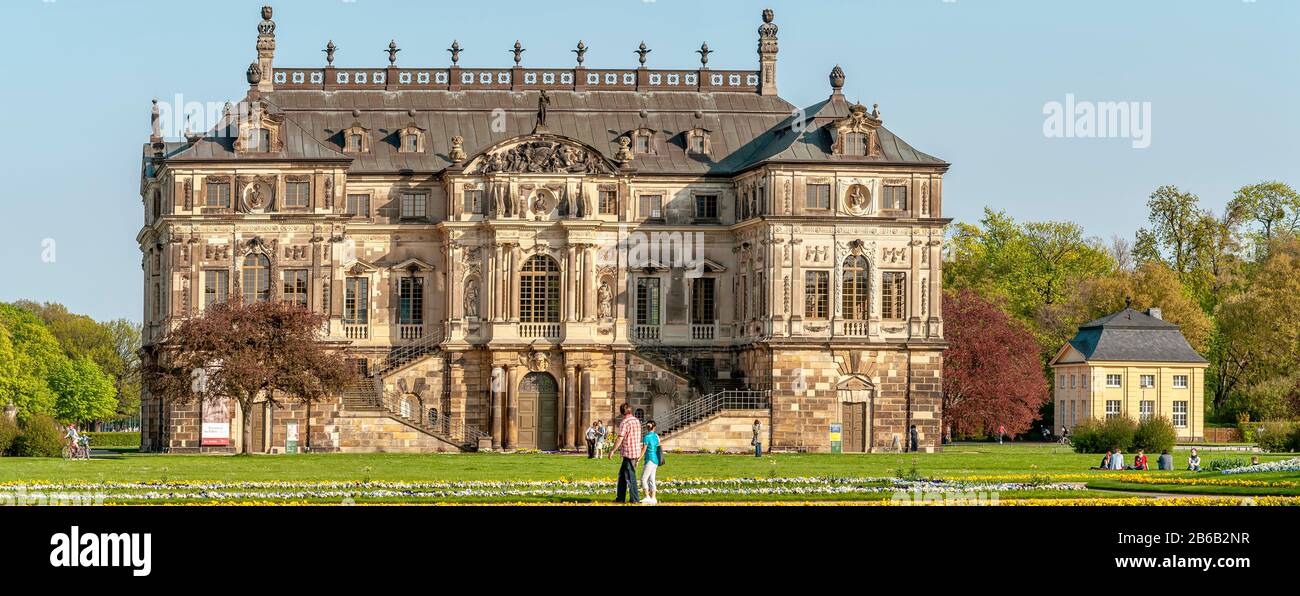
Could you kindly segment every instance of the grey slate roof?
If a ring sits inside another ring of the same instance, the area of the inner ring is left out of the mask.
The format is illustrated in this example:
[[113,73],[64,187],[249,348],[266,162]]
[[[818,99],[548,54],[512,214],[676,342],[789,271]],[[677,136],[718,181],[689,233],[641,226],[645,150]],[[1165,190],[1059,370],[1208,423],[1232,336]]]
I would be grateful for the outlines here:
[[1077,334],[1068,342],[1089,361],[1121,361],[1207,363],[1206,359],[1193,349],[1182,334],[1177,325],[1131,309],[1127,309],[1089,322],[1081,326]]
[[[588,144],[612,159],[619,147],[618,138],[642,127],[656,131],[653,155],[637,155],[632,164],[640,174],[729,175],[767,161],[851,161],[945,165],[942,161],[917,151],[882,127],[880,135],[884,158],[847,158],[830,155],[830,133],[824,129],[825,119],[848,114],[848,102],[833,97],[804,112],[818,118],[818,127],[799,135],[790,131],[794,107],[781,98],[748,92],[649,92],[603,91],[550,91],[547,131]],[[280,90],[261,95],[273,113],[287,117],[285,151],[276,156],[283,159],[316,160],[352,159],[351,173],[438,172],[452,164],[447,156],[452,135],[463,136],[465,151],[470,158],[499,142],[533,133],[539,93],[532,91],[484,90],[459,91],[421,90],[388,91],[378,90]],[[168,157],[178,160],[236,161],[266,159],[265,155],[235,153],[232,139],[211,135],[177,152],[169,147]],[[356,122],[371,132],[369,153],[342,153],[342,132]],[[397,131],[413,124],[427,132],[426,152],[399,153]],[[687,154],[685,133],[697,127],[710,131],[710,156]],[[492,131],[493,109],[504,109],[504,130]]]

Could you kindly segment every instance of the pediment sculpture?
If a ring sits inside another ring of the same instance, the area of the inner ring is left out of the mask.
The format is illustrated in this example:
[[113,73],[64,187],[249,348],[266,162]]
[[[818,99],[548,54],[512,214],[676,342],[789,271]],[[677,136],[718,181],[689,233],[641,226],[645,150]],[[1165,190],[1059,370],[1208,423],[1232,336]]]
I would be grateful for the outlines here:
[[494,173],[567,173],[592,174],[613,173],[614,171],[597,152],[562,141],[540,140],[523,141],[515,145],[494,151],[477,159],[475,164],[469,171],[473,173],[489,174]]

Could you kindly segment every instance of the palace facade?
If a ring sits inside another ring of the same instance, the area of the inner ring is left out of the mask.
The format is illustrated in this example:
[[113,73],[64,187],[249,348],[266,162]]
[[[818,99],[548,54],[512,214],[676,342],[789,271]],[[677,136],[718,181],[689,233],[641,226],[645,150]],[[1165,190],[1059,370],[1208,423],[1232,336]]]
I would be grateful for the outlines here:
[[[516,41],[512,67],[460,67],[461,47],[452,43],[449,67],[399,67],[397,43],[390,44],[387,67],[335,68],[332,41],[323,67],[292,67],[275,64],[275,25],[270,7],[263,9],[246,98],[227,109],[220,126],[173,141],[162,138],[155,106],[153,134],[142,155],[144,356],[156,358],[174,324],[226,299],[285,300],[329,315],[325,339],[345,346],[357,370],[356,382],[332,401],[253,411],[255,451],[445,451],[475,449],[571,449],[583,445],[583,430],[596,420],[610,421],[624,400],[661,427],[667,448],[749,450],[751,423],[761,420],[765,446],[776,450],[877,451],[905,447],[910,425],[918,427],[921,451],[939,449],[943,323],[941,307],[942,177],[950,165],[913,148],[883,126],[880,111],[847,100],[843,70],[831,68],[827,98],[802,110],[777,95],[778,31],[771,10],[762,13],[755,70],[714,70],[704,44],[698,69],[650,69],[644,43],[634,69],[585,68],[586,47],[579,42],[571,68],[526,68]],[[237,405],[163,403],[146,392],[141,401],[145,450],[234,451],[241,432]]]

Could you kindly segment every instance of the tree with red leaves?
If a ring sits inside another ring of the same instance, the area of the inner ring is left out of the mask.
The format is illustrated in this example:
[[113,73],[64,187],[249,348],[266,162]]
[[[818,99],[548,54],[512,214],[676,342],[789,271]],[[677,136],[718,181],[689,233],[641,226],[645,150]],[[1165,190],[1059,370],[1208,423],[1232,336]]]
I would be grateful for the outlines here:
[[1031,332],[996,306],[969,289],[944,292],[943,307],[945,338],[949,344],[944,354],[943,385],[943,413],[959,433],[994,429],[1003,424],[1011,436],[1028,431],[1048,397],[1048,387],[1044,375],[1039,346]]
[[252,442],[252,412],[255,403],[262,399],[277,408],[287,399],[311,404],[339,391],[350,377],[342,351],[320,341],[320,332],[326,318],[299,306],[271,301],[246,304],[235,302],[211,305],[199,316],[186,319],[169,333],[146,368],[146,379],[151,391],[165,403],[214,402],[231,398],[240,405],[243,419],[242,451],[249,454]]

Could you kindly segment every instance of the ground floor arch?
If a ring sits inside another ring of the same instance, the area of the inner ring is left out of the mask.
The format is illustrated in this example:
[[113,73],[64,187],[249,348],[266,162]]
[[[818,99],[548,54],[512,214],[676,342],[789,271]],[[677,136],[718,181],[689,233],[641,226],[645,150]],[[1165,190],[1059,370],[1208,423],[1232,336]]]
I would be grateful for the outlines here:
[[537,449],[545,451],[553,451],[559,449],[559,388],[557,380],[551,374],[544,372],[530,372],[520,382],[518,392],[518,449]]

